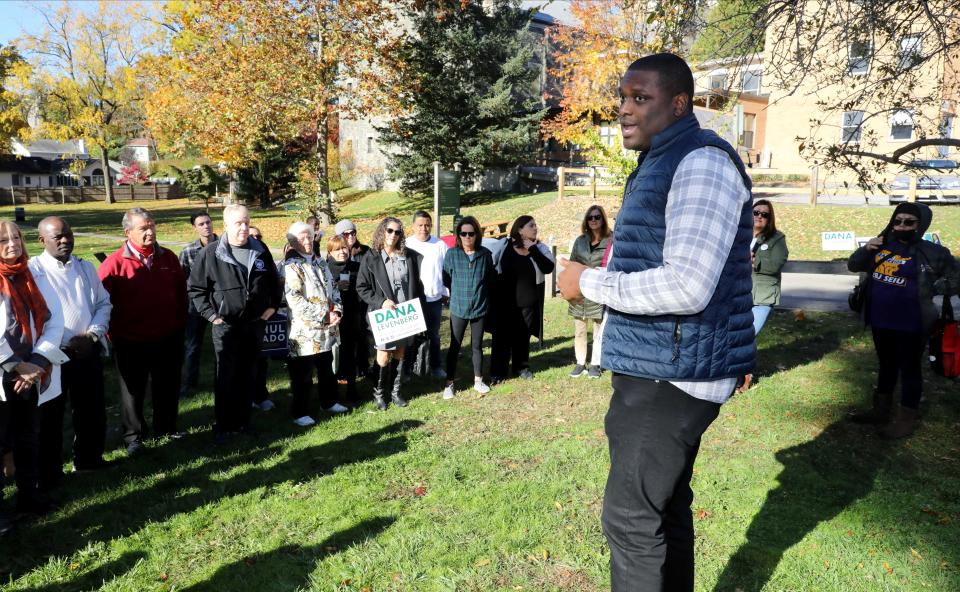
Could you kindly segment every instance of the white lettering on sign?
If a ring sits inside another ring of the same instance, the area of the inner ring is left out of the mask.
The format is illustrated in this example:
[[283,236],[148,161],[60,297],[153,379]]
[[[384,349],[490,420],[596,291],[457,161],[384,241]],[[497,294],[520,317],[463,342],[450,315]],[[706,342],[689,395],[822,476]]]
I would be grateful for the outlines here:
[[853,251],[857,244],[854,231],[829,231],[827,232],[821,232],[821,249],[825,251]]
[[376,344],[386,344],[425,331],[426,327],[419,299],[413,299],[405,302],[398,303],[393,310],[377,310],[367,313]]

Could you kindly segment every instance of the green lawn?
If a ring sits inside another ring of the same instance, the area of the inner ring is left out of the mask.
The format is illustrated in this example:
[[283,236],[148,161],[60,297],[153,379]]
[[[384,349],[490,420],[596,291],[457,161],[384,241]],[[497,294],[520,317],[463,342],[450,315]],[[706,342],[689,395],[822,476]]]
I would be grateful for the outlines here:
[[[63,509],[0,540],[0,586],[9,591],[142,590],[597,591],[606,589],[608,552],[598,523],[608,462],[603,426],[610,380],[567,379],[572,360],[572,327],[561,300],[548,300],[544,349],[532,351],[533,382],[510,380],[482,398],[468,391],[452,402],[440,399],[440,385],[420,379],[410,384],[411,406],[379,413],[370,404],[345,417],[327,418],[306,431],[290,423],[288,383],[282,363],[273,363],[269,387],[279,408],[253,417],[261,436],[214,448],[209,427],[213,417],[208,348],[200,391],[181,402],[181,428],[189,431],[184,439],[153,441],[146,454],[104,474],[67,475],[60,494]],[[871,343],[848,314],[774,314],[759,339],[759,385],[728,403],[705,436],[694,477],[699,591],[943,591],[960,589],[960,401],[956,384],[928,376],[922,428],[911,440],[884,443],[869,429],[842,421],[847,408],[866,401],[876,365]],[[475,205],[489,218],[560,209],[549,193]],[[86,205],[65,213],[79,231],[118,225],[120,212]],[[111,370],[108,385],[111,457],[121,459],[116,379]],[[187,205],[171,203],[160,235],[186,237]],[[289,212],[254,212],[278,228],[287,223]],[[469,373],[465,352],[459,371]]]

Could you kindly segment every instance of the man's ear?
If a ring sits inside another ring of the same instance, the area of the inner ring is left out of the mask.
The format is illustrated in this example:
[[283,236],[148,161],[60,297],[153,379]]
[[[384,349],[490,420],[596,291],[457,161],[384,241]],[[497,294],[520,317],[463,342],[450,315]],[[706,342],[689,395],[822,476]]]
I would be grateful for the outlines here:
[[673,115],[678,118],[684,116],[688,111],[690,103],[690,97],[685,93],[681,93],[674,96],[672,100]]

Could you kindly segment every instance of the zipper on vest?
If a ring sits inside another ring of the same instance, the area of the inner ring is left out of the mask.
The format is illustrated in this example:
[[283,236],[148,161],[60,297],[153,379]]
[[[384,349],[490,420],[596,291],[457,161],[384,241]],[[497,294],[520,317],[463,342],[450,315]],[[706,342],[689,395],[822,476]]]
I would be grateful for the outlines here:
[[676,362],[679,360],[681,347],[682,336],[681,323],[680,319],[676,319],[673,334],[673,341],[674,341],[672,362]]

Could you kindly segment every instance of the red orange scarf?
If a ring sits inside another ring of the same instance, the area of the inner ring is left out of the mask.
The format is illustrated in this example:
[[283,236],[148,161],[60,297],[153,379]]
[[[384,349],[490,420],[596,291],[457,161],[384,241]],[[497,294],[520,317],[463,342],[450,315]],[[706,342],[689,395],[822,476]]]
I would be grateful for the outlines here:
[[[35,328],[37,336],[41,335],[46,321],[49,314],[49,310],[41,293],[27,265],[27,257],[24,252],[13,264],[7,263],[0,259],[0,293],[8,297],[16,321],[21,326],[24,337],[33,346],[34,336],[31,329]],[[29,320],[32,313],[34,323],[32,328]]]

